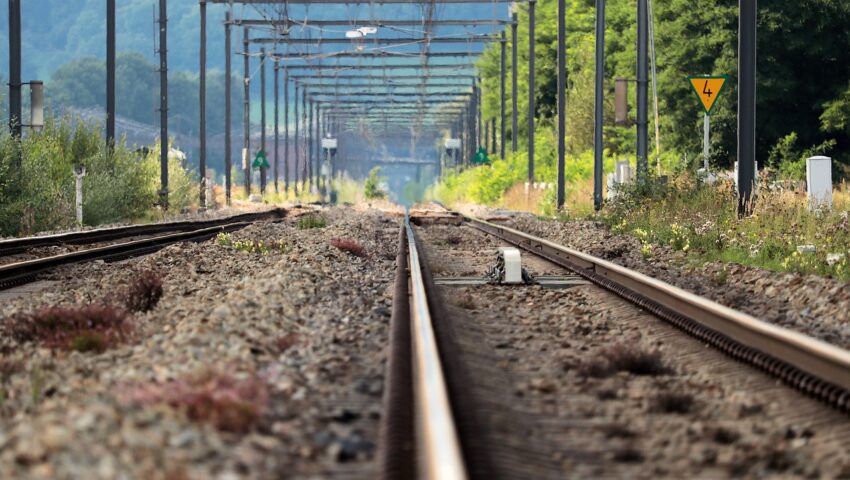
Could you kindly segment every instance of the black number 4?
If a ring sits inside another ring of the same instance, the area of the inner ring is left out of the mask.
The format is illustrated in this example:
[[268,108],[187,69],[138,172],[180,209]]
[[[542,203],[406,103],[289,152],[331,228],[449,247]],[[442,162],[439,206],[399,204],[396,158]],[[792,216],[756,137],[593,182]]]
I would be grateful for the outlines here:
[[708,88],[708,82],[706,81],[704,85],[703,91],[702,93],[707,95],[710,98],[713,92]]

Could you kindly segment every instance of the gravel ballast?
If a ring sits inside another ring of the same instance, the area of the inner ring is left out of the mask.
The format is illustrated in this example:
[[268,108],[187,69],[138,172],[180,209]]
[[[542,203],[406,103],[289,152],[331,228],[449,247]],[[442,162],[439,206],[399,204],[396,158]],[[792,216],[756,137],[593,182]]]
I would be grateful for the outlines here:
[[[94,262],[62,268],[50,274],[51,289],[15,298],[0,307],[3,332],[0,342],[3,403],[0,407],[0,478],[259,478],[370,477],[380,415],[387,328],[391,305],[391,288],[399,223],[381,214],[336,207],[320,213],[327,221],[325,228],[297,229],[298,217],[278,223],[258,223],[230,235],[228,239],[173,245],[151,255],[118,263]],[[161,274],[164,294],[152,311],[132,314],[132,337],[99,353],[51,349],[38,342],[14,340],[8,333],[17,316],[43,307],[100,304],[123,306],[127,288],[139,272],[151,270]],[[333,246],[332,240],[352,240],[362,248],[361,257]],[[252,252],[247,242],[265,242]]]
[[[775,380],[704,345],[675,328],[592,284],[559,290],[533,286],[484,286],[440,287],[450,306],[452,331],[466,358],[472,381],[466,394],[478,396],[488,420],[497,429],[492,440],[498,446],[513,446],[497,458],[505,478],[691,478],[838,477],[850,473],[850,458],[845,447],[850,438],[850,423],[845,415],[782,385]],[[428,261],[444,270],[435,277],[476,276],[470,265],[485,265],[499,243],[471,227],[423,227],[418,230],[427,250]],[[566,274],[525,254],[524,261],[533,274]],[[449,234],[460,241],[444,242]]]

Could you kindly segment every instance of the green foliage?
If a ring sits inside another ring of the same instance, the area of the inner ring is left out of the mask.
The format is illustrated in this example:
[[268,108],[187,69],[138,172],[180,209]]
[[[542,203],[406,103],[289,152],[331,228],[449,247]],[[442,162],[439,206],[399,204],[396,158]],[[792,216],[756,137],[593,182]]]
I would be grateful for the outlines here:
[[380,184],[386,180],[384,177],[380,177],[380,167],[373,167],[370,171],[368,176],[364,184],[364,194],[365,198],[370,200],[375,199],[381,199],[386,197],[386,193],[381,188]]
[[[769,1],[759,3],[758,113],[757,152],[759,163],[765,162],[772,147],[793,130],[802,145],[823,145],[831,139],[837,140],[833,157],[850,164],[850,89],[847,82],[850,77],[850,29],[850,3],[838,0],[805,0],[798,2]],[[738,1],[722,0],[695,9],[691,0],[670,0],[653,3],[656,37],[661,143],[661,155],[671,152],[676,170],[688,159],[698,158],[702,149],[702,115],[686,79],[689,75],[728,74],[731,82],[712,115],[712,164],[729,168],[736,159],[736,109]],[[585,0],[567,0],[567,116],[568,149],[574,155],[589,148],[592,133],[593,75],[595,64],[593,54],[594,4]],[[608,2],[606,27],[606,101],[613,98],[614,78],[633,78],[636,67],[635,2]],[[537,2],[537,47],[536,115],[543,125],[556,114],[556,2]],[[485,119],[499,114],[499,44],[488,47],[479,63],[483,86],[483,111]],[[518,102],[519,130],[516,134],[523,145],[526,137],[528,36],[527,31],[527,7],[521,3],[519,15]],[[615,156],[634,155],[634,127],[614,127],[611,103],[605,103],[605,149]],[[629,87],[630,114],[635,117],[635,91],[633,82]],[[650,146],[654,146],[654,117],[650,115]],[[658,153],[651,149],[653,160]]]
[[262,255],[267,255],[273,251],[283,252],[287,250],[286,243],[282,240],[275,242],[271,242],[251,240],[233,240],[231,234],[227,233],[219,233],[216,238],[216,243],[222,246],[231,247],[238,251]]
[[[121,52],[116,57],[116,90],[121,95],[116,107],[119,116],[146,124],[155,124],[159,118],[156,109],[158,105],[159,77],[156,71],[156,66],[139,52]],[[46,89],[50,104],[83,108],[105,108],[105,90],[102,85],[105,74],[105,61],[91,57],[85,57],[70,61],[58,67],[47,84]],[[184,72],[176,72],[169,75],[169,107],[171,127],[184,134],[199,134],[198,101],[198,76]],[[207,101],[208,121],[207,128],[210,133],[224,133],[224,101]],[[219,71],[209,71],[207,80],[208,99],[222,99],[225,93],[224,86],[225,75]],[[232,88],[230,97],[236,106],[242,102],[242,88]],[[238,83],[234,76],[234,84]]]
[[327,219],[322,215],[305,215],[298,218],[297,227],[300,230],[304,230],[318,228],[323,228],[327,226]]
[[798,138],[797,132],[793,132],[780,139],[775,146],[771,149],[768,159],[768,165],[778,170],[780,178],[796,180],[804,180],[806,173],[806,159],[816,155],[822,155],[827,153],[836,146],[836,142],[833,138],[820,144],[801,151],[797,148]]
[[[6,133],[0,135],[0,235],[21,235],[45,230],[66,229],[74,226],[75,181],[72,172],[73,165],[85,165],[87,173],[83,180],[83,220],[86,225],[96,225],[109,222],[137,220],[149,214],[157,201],[157,192],[159,188],[159,158],[153,153],[141,159],[121,141],[111,150],[107,149],[101,134],[101,126],[77,121],[74,127],[68,117],[60,120],[48,118],[42,130],[30,132],[20,141]],[[170,200],[172,208],[176,210],[191,205],[193,187],[189,173],[179,162],[171,161],[169,167],[172,194]],[[18,149],[23,152],[20,169],[15,165]]]

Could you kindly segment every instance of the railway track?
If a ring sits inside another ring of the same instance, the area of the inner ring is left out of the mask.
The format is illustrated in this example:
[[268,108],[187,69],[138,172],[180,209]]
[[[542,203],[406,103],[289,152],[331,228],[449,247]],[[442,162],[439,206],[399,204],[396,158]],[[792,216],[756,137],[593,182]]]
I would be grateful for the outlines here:
[[24,284],[35,280],[38,275],[63,265],[100,259],[109,261],[123,259],[152,253],[170,244],[187,241],[203,241],[214,237],[220,233],[238,230],[258,221],[282,219],[286,213],[282,208],[266,212],[243,214],[221,219],[192,222],[177,222],[102,229],[64,234],[8,240],[0,242],[0,252],[5,254],[25,252],[30,249],[52,246],[75,245],[89,245],[126,238],[139,237],[145,238],[99,246],[93,246],[55,255],[8,263],[0,266],[0,290]]
[[[498,396],[498,379],[483,388],[470,386],[483,376],[498,375],[486,354],[475,352],[482,338],[458,333],[458,325],[474,330],[477,325],[457,319],[455,309],[447,308],[427,259],[428,254],[409,219],[400,231],[387,383],[384,401],[385,414],[379,445],[379,469],[384,478],[519,478],[530,475],[536,478],[556,477],[558,469],[549,458],[535,457],[532,438],[516,443],[505,430],[521,431],[522,423],[534,423],[534,419],[507,421],[494,426],[504,415],[505,406],[486,399],[487,395]],[[782,380],[786,384],[845,413],[850,409],[850,353],[809,337],[764,322],[623,267],[519,231],[465,215],[464,224],[499,242],[511,244],[553,265],[557,265],[665,321],[723,353]],[[598,467],[596,474],[613,473],[604,469],[605,453],[595,452],[578,460]],[[511,323],[496,321],[496,333],[511,329]],[[565,449],[582,447],[573,440],[564,440]],[[526,449],[509,459],[512,449]],[[462,284],[456,278],[444,285]],[[632,451],[622,455],[628,463]]]

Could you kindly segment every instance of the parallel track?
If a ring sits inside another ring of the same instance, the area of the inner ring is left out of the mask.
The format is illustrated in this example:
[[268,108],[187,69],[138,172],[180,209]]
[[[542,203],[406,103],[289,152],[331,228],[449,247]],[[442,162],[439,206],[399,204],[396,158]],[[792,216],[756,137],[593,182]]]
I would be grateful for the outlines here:
[[[447,332],[448,319],[440,296],[412,226],[407,219],[400,231],[387,384],[384,400],[384,413],[379,450],[379,467],[382,478],[420,478],[437,479],[491,478],[492,465],[485,445],[480,442],[482,426],[476,419],[476,406],[465,392],[464,368],[452,338]],[[820,341],[759,320],[639,273],[595,257],[513,229],[468,216],[464,220],[468,225],[568,269],[631,302],[729,355],[775,376],[791,386],[845,412],[850,411],[850,353]]]
[[[0,290],[34,281],[39,274],[63,265],[99,259],[106,260],[117,260],[151,253],[171,244],[186,241],[202,241],[215,237],[218,233],[235,231],[245,227],[258,220],[283,218],[284,213],[281,209],[269,212],[236,216],[241,221],[231,221],[222,222],[217,219],[215,226],[208,226],[209,221],[198,222],[201,227],[185,231],[104,246],[83,249],[58,255],[13,263],[0,266]],[[133,236],[148,235],[163,227],[159,225],[128,227],[123,231],[131,230]],[[104,241],[103,232],[91,232],[95,234],[87,238],[91,242]],[[179,230],[186,229],[189,222],[181,222]],[[83,238],[75,237],[76,241],[83,242]],[[106,234],[113,235],[114,231]]]
[[207,220],[168,222],[97,229],[75,232],[30,237],[0,240],[0,257],[22,252],[34,248],[54,246],[89,244],[136,236],[140,236],[196,230],[240,222],[250,222],[268,219],[284,218],[286,212],[282,209],[275,209],[263,212],[240,214],[224,218]]
[[765,322],[640,273],[585,253],[570,249],[520,231],[472,217],[465,216],[469,225],[561,266],[641,307],[699,339],[732,356],[777,377],[790,386],[846,412],[850,412],[850,352],[805,335]]

